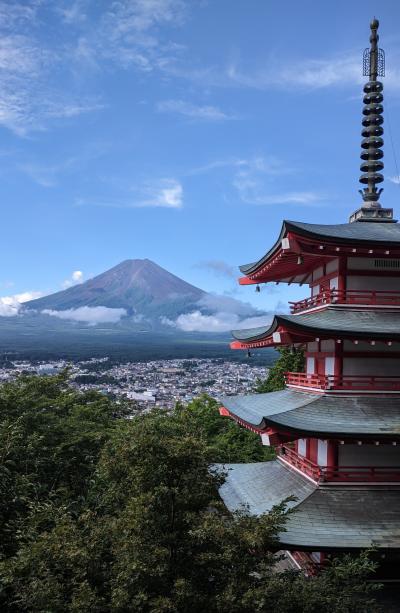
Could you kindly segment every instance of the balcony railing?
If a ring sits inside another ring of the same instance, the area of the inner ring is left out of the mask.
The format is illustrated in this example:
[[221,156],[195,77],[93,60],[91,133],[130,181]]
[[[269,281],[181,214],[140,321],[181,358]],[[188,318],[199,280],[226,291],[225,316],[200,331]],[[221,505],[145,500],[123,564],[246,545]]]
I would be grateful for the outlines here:
[[319,483],[324,482],[390,482],[400,482],[400,466],[384,466],[380,467],[372,466],[337,466],[333,467],[319,466],[308,459],[302,456],[292,449],[282,444],[278,451],[281,458],[292,466],[310,477],[315,481]]
[[285,372],[285,379],[287,387],[295,387],[311,389],[326,392],[336,391],[351,392],[400,392],[400,377],[392,376],[358,375],[326,375],[290,372]]
[[376,306],[400,306],[400,291],[362,290],[346,290],[330,289],[322,292],[314,296],[295,302],[289,302],[292,314],[301,312],[313,308],[325,305],[336,304],[342,304]]
[[294,467],[311,477],[316,481],[320,481],[321,477],[321,470],[319,466],[308,459],[302,456],[289,447],[283,445],[278,448],[278,453],[281,458],[286,461]]

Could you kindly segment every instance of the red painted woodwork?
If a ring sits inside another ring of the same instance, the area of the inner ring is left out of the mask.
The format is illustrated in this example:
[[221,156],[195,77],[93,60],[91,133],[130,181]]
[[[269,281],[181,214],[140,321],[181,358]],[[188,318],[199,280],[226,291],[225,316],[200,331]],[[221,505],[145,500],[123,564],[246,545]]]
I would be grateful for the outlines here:
[[319,357],[315,359],[315,374],[325,376],[325,357]]
[[331,441],[327,441],[328,446],[327,447],[327,468],[331,468],[337,466],[338,462],[338,446],[335,442]]
[[[300,455],[293,449],[285,445],[281,445],[278,450],[281,459],[310,477],[315,481],[319,483],[324,482],[391,482],[400,482],[400,466],[387,466],[383,467],[365,466],[320,466],[314,461]],[[317,439],[309,439],[310,442]]]
[[[355,247],[351,242],[345,244],[326,241],[322,243],[317,238],[305,237],[289,232],[276,247],[275,251],[252,273],[245,277],[249,281],[240,280],[239,284],[246,284],[278,281],[289,277],[302,275],[315,269],[325,262],[337,257],[344,262],[344,256],[361,257],[393,258],[400,257],[400,249],[388,249],[380,245],[367,247]],[[344,265],[338,275],[346,273]],[[298,263],[298,255],[302,255],[302,263]],[[379,271],[383,275],[390,271]]]
[[[313,462],[308,458],[300,455],[295,450],[284,445],[282,445],[278,450],[279,456],[280,458],[307,475],[311,477],[316,481],[320,480],[321,473],[320,468],[317,464]],[[309,448],[309,445],[306,447]]]
[[317,464],[318,454],[318,439],[312,438],[310,438],[309,441],[307,452],[307,459],[309,459],[312,463]]
[[355,290],[326,289],[320,292],[316,295],[296,302],[289,302],[292,314],[302,312],[306,310],[332,304],[349,304],[373,306],[396,306],[400,307],[400,291]]
[[312,558],[310,554],[305,552],[298,551],[294,551],[289,553],[295,562],[300,568],[306,576],[315,576],[318,574],[321,563],[318,563],[314,560]]
[[367,391],[370,392],[400,391],[400,377],[388,376],[359,375],[355,376],[347,375],[329,375],[302,373],[287,372],[285,375],[286,385],[289,387],[296,387],[307,388],[325,392],[334,391],[359,392]]

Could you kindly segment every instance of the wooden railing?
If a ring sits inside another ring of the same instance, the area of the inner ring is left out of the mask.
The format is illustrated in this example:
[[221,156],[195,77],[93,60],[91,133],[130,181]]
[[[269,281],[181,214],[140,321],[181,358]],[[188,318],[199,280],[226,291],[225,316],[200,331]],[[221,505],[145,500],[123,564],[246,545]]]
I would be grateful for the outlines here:
[[310,460],[302,456],[289,447],[282,445],[278,450],[279,456],[291,465],[318,482],[400,482],[400,466],[384,466],[380,467],[372,466],[337,466],[333,467],[319,466]]
[[324,391],[342,391],[351,392],[355,391],[382,392],[387,392],[400,391],[400,377],[393,376],[361,375],[342,375],[338,376],[334,375],[324,375],[303,373],[285,372],[285,379],[287,387],[297,387],[313,389]]
[[341,466],[339,467],[321,467],[321,472],[322,480],[327,481],[360,481],[377,482],[381,481],[388,482],[400,482],[400,466],[386,466],[382,467],[366,466],[359,467],[351,466]]
[[295,302],[289,302],[292,314],[320,306],[331,304],[349,304],[373,306],[400,306],[400,291],[370,290],[346,290],[330,289],[322,292],[314,296]]
[[285,445],[281,445],[278,449],[279,456],[281,457],[289,463],[294,467],[313,478],[315,481],[319,481],[321,478],[321,470],[319,466],[308,459],[302,456],[292,449]]

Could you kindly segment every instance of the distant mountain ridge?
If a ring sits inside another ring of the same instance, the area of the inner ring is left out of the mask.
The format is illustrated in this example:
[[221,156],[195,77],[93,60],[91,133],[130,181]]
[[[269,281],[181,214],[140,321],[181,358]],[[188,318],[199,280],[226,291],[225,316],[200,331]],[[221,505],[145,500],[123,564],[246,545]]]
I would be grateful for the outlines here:
[[99,325],[108,328],[147,332],[179,330],[189,332],[225,332],[236,327],[243,322],[249,327],[260,320],[260,316],[267,315],[249,304],[228,296],[211,294],[179,278],[149,259],[130,259],[123,262],[89,280],[64,290],[24,303],[18,313],[21,317],[21,326],[30,319],[34,325],[41,325],[45,328],[51,328],[56,325],[54,319],[58,320],[57,328],[63,323],[63,329],[73,325]]
[[125,308],[129,314],[152,315],[162,314],[167,316],[169,311],[178,311],[186,305],[195,303],[205,296],[206,292],[184,281],[148,259],[130,259],[123,262],[85,282],[56,293],[24,303],[27,308],[41,311],[46,310],[55,310],[60,311],[79,308],[85,306],[91,307],[102,306],[110,308]]
[[198,308],[198,302],[207,296],[207,292],[184,281],[148,259],[126,260],[93,278],[69,288],[25,303],[23,309],[44,314],[67,313],[72,310],[101,308],[108,309],[124,309],[124,316],[130,318],[130,323],[136,327],[151,329],[164,325],[166,321],[173,321],[181,315]]

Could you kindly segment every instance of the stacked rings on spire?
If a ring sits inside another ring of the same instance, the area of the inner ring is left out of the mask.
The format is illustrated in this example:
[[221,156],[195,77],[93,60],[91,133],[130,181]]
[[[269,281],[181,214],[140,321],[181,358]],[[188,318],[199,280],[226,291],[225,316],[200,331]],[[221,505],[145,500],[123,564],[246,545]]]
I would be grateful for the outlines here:
[[383,155],[382,149],[384,142],[382,137],[383,133],[383,119],[382,115],[383,111],[383,84],[378,81],[370,81],[364,86],[363,128],[362,133],[363,139],[361,145],[362,149],[361,156],[362,162],[360,168],[363,174],[360,177],[360,184],[369,185],[369,192],[375,192],[375,185],[381,183],[384,179],[383,175],[379,172],[383,169],[384,165],[382,161]]

